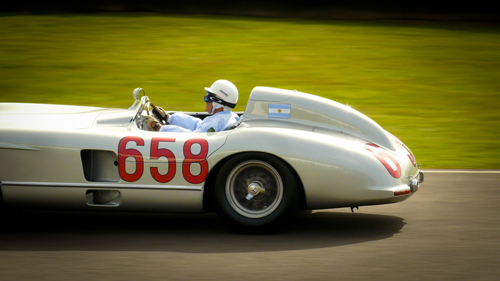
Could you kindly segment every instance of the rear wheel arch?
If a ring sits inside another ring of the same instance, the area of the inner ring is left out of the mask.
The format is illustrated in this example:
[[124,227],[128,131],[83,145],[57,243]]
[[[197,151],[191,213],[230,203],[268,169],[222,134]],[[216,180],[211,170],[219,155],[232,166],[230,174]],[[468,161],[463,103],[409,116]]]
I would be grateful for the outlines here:
[[276,155],[270,153],[257,151],[246,151],[230,155],[226,157],[217,163],[210,171],[205,182],[204,188],[203,203],[203,207],[206,212],[213,212],[216,210],[215,193],[215,186],[217,177],[223,165],[228,161],[233,158],[243,154],[256,154],[269,155],[277,158],[283,162],[290,170],[294,175],[295,179],[297,180],[299,192],[299,210],[306,210],[307,208],[304,186],[298,174],[295,170],[287,161],[280,157]]
[[226,158],[216,165],[207,179],[204,197],[204,209],[215,210],[222,217],[241,230],[248,232],[270,230],[285,221],[296,211],[305,208],[305,199],[303,186],[296,172],[289,163],[280,157],[268,153],[251,151],[236,154]]

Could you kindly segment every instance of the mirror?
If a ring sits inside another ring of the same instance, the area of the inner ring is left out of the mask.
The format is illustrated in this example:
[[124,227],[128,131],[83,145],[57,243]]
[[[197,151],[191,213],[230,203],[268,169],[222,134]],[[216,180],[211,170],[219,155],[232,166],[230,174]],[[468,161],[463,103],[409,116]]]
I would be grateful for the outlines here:
[[141,99],[144,95],[145,97],[145,91],[141,88],[136,88],[133,92],[133,96],[136,101]]

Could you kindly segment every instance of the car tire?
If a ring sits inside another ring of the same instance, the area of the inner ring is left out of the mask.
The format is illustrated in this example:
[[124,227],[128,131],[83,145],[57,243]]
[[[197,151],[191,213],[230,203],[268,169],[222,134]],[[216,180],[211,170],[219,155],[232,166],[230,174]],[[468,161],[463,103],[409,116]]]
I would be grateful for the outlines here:
[[281,160],[274,156],[262,153],[243,153],[232,158],[223,165],[216,179],[215,196],[217,203],[217,213],[226,220],[238,230],[248,233],[255,233],[271,231],[276,229],[281,225],[299,208],[299,184],[294,172]]

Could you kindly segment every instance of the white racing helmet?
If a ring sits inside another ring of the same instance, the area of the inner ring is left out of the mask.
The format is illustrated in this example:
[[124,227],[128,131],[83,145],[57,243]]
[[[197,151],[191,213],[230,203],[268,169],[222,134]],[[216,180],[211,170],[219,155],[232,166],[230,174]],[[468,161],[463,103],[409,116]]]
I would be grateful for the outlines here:
[[216,80],[210,88],[204,87],[207,93],[204,97],[204,102],[213,102],[231,108],[231,109],[235,107],[237,103],[239,94],[237,89],[235,85],[229,81],[225,80]]

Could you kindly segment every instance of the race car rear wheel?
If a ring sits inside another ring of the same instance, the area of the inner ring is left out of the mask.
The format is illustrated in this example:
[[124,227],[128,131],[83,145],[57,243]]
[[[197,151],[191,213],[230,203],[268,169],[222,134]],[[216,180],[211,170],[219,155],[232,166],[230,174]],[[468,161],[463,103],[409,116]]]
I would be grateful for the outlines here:
[[271,230],[277,226],[293,212],[297,209],[299,200],[298,195],[298,186],[295,174],[291,170],[284,162],[273,156],[261,153],[245,153],[231,159],[223,165],[217,178],[215,190],[218,209],[218,213],[228,220],[241,230],[248,232]]

